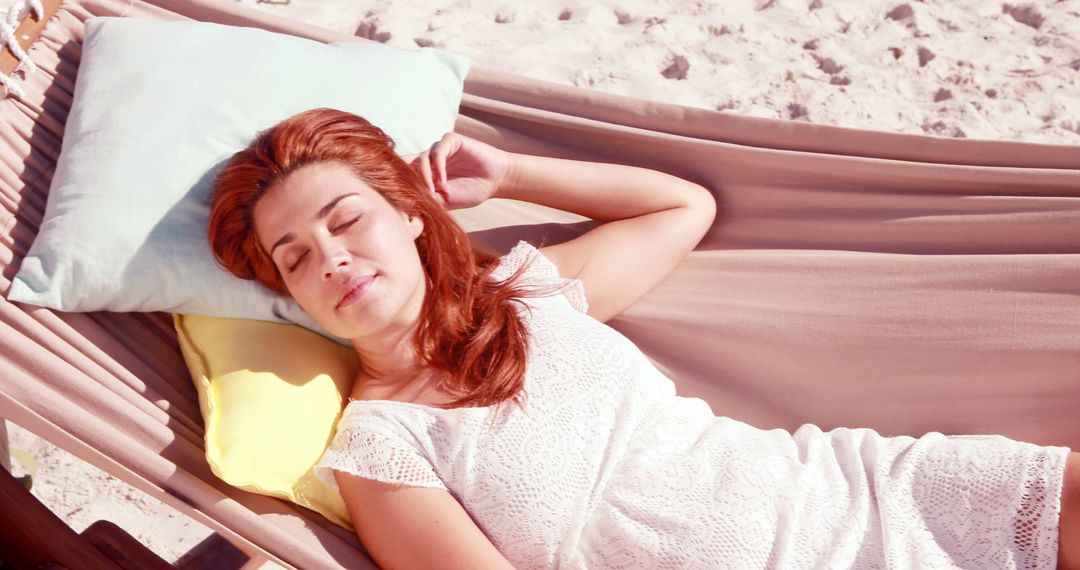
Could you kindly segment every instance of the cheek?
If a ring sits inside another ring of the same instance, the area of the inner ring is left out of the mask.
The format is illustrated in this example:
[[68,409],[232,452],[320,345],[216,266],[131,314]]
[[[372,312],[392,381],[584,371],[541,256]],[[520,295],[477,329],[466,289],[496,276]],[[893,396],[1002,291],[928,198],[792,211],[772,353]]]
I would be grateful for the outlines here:
[[286,281],[286,286],[291,297],[307,312],[313,315],[318,312],[320,305],[318,302],[318,291],[305,279],[301,276]]
[[415,259],[418,253],[418,248],[417,237],[415,234],[415,226],[405,223],[396,223],[392,229],[388,228],[387,236],[385,237],[383,242],[386,247],[395,249],[396,257],[399,264],[411,265],[415,263]]

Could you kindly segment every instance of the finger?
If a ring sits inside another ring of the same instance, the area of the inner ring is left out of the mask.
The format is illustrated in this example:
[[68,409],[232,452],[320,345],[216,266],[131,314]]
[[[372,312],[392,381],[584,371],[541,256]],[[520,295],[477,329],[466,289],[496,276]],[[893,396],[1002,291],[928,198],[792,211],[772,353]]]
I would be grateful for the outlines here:
[[442,173],[445,173],[445,166],[440,164],[438,155],[434,153],[429,156],[429,167],[432,172],[432,178],[436,189],[444,188],[445,179]]
[[444,206],[446,203],[446,198],[439,190],[434,183],[433,178],[430,161],[426,150],[418,159],[422,177],[424,178],[425,184],[429,193],[436,202]]
[[452,154],[458,151],[460,147],[460,143],[455,133],[451,132],[446,132],[439,142],[433,145],[431,158],[435,176],[439,182],[440,187],[447,182],[446,169],[447,158]]
[[427,155],[429,151],[425,151],[418,156],[418,163],[419,171],[429,191],[434,192],[435,188],[432,177],[432,173],[431,169],[430,160]]

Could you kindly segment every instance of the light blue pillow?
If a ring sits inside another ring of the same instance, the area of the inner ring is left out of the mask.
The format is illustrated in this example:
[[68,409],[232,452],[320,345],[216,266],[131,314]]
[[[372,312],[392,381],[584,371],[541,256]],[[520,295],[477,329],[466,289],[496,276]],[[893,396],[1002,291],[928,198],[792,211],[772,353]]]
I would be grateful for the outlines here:
[[362,115],[393,138],[399,155],[419,152],[429,147],[454,125],[469,61],[463,56],[430,48],[406,50],[375,43],[326,44],[256,29],[201,23],[101,17],[88,20],[74,97],[41,228],[11,285],[9,299],[65,311],[155,311],[294,322],[318,330],[300,307],[253,282],[236,279],[217,265],[207,244],[208,196],[214,174],[234,152],[246,146],[256,133],[296,113],[315,107],[330,107]]

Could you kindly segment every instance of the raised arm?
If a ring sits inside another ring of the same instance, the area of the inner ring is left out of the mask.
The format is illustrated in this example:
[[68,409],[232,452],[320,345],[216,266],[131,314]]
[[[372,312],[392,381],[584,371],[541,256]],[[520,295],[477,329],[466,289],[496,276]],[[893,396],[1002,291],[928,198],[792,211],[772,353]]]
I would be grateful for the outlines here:
[[650,290],[672,271],[701,240],[715,219],[716,205],[713,196],[701,186],[662,172],[630,166],[511,154],[508,172],[494,196],[522,200],[576,213],[604,223],[578,238],[540,249],[559,269],[561,276],[579,278],[584,284],[591,315],[603,322],[617,315]]
[[434,194],[449,208],[470,207],[492,197],[510,198],[566,210],[604,223],[585,234],[565,243],[544,247],[541,251],[557,266],[562,276],[581,279],[585,287],[590,314],[601,321],[614,317],[659,283],[700,241],[715,219],[716,203],[709,191],[694,183],[657,171],[632,166],[561,159],[509,153],[456,133],[447,133],[432,149],[408,158],[428,183]]

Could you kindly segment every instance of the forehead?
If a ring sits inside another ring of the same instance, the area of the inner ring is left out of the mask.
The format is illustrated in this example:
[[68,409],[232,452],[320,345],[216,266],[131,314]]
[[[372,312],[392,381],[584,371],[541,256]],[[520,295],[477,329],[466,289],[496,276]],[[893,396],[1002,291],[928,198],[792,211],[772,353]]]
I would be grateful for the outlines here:
[[339,163],[316,163],[302,166],[268,189],[260,203],[270,198],[280,202],[292,202],[296,204],[307,204],[316,209],[320,208],[325,202],[344,193],[359,193],[364,199],[376,199],[382,197],[360,178],[348,167]]
[[324,205],[344,194],[358,194],[354,199],[375,203],[386,203],[382,196],[356,175],[346,166],[335,163],[322,163],[303,166],[269,188],[256,204],[256,215],[258,219],[260,210],[265,214],[278,213],[295,219],[306,212],[318,212]]
[[317,163],[303,166],[269,188],[255,205],[253,214],[257,238],[264,243],[275,241],[282,235],[293,230],[299,224],[315,220],[322,208],[335,199],[345,194],[357,194],[344,199],[341,204],[360,204],[366,207],[390,206],[382,196],[358,177],[347,166],[337,163]]

